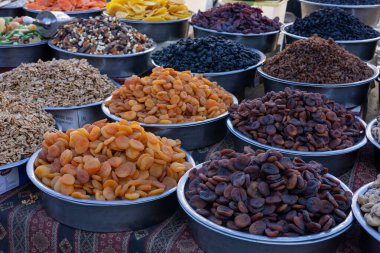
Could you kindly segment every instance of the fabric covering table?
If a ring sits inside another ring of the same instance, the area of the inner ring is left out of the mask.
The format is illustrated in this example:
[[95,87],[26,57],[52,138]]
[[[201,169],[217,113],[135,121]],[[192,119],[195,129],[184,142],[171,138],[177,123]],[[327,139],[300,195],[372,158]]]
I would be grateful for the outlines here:
[[[41,204],[40,191],[29,183],[0,196],[0,253],[103,253],[116,253],[120,252],[141,253],[192,253],[203,252],[193,239],[187,224],[187,217],[180,209],[171,217],[162,223],[153,227],[138,231],[117,233],[95,233],[73,229],[59,223],[47,215]],[[367,145],[360,153],[353,169],[340,178],[354,191],[363,185],[374,180],[379,171],[376,166],[373,146]],[[360,244],[360,235],[361,231],[359,226],[357,223],[345,234],[337,253],[365,253]],[[204,161],[211,152],[233,146],[230,140],[226,140],[212,147],[191,152],[197,163]]]

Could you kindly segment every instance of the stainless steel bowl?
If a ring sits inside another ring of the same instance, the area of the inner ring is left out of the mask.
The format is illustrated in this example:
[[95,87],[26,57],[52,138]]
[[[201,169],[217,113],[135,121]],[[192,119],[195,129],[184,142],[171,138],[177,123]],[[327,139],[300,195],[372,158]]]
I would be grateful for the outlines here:
[[[243,100],[245,97],[245,88],[253,85],[256,72],[256,69],[262,65],[266,59],[265,55],[261,52],[255,49],[250,49],[260,55],[260,61],[256,64],[245,69],[236,70],[232,71],[221,72],[209,73],[191,73],[196,74],[202,74],[206,78],[214,82],[216,82],[227,91],[231,93],[236,96],[239,101]],[[152,59],[152,64],[157,67],[158,66]],[[170,67],[169,65],[164,67]]]
[[23,15],[24,13],[24,12],[21,6],[19,7],[1,7],[0,10],[0,17],[19,17]]
[[[217,117],[198,122],[183,123],[175,124],[151,124],[139,123],[145,130],[153,133],[159,136],[165,137],[173,139],[180,139],[182,147],[187,150],[193,150],[203,148],[214,144],[222,140],[225,136],[227,132],[225,121],[229,113],[225,112]],[[102,107],[104,114],[109,118],[115,121],[119,121],[123,119],[111,113],[110,112],[103,102]],[[237,104],[237,100],[234,96],[233,99],[234,103]],[[111,96],[104,101],[107,101],[113,97]]]
[[[352,169],[355,163],[358,152],[362,147],[366,145],[367,139],[364,133],[361,141],[357,143],[353,146],[342,150],[338,150],[323,152],[305,152],[290,150],[285,149],[262,144],[247,137],[234,128],[230,119],[227,119],[227,127],[229,131],[235,139],[234,145],[238,151],[242,151],[245,145],[251,146],[257,149],[261,149],[266,150],[273,149],[278,151],[289,157],[300,157],[305,161],[309,161],[313,160],[317,162],[322,164],[329,169],[329,173],[335,176],[339,176]],[[366,128],[366,123],[358,117],[357,118]]]
[[303,83],[299,82],[280,79],[272,76],[264,72],[260,66],[258,69],[259,74],[263,77],[264,81],[264,88],[265,92],[275,91],[276,92],[283,91],[287,87],[288,87],[305,91],[310,92],[320,93],[326,95],[330,99],[345,106],[345,107],[350,109],[362,105],[366,102],[369,86],[371,82],[375,80],[379,74],[379,70],[374,65],[367,63],[368,67],[370,67],[374,72],[373,76],[365,80],[353,83],[339,84],[321,84]]
[[0,166],[0,195],[6,192],[24,184],[28,181],[28,178],[26,174],[26,165],[29,159],[30,158],[27,158],[20,161],[12,163],[7,164]]
[[[173,41],[181,39],[187,37],[189,29],[189,17],[183,19],[163,21],[146,21],[140,20],[118,19],[121,21],[137,29],[141,33],[145,34],[149,37],[153,39],[157,43],[161,43],[169,41]],[[102,14],[108,16],[105,10]]]
[[[86,18],[98,16],[102,14],[102,12],[106,9],[102,8],[104,9],[94,9],[82,11],[69,11],[63,12],[66,14],[71,17],[78,18]],[[38,10],[34,10],[23,7],[23,9],[25,13],[26,16],[30,16],[31,17],[36,18],[38,14],[42,12],[43,11]]]
[[[66,131],[71,128],[76,129],[81,127],[86,124],[90,124],[94,122],[105,118],[105,116],[102,112],[101,107],[103,101],[93,103],[84,105],[77,106],[57,107],[51,107],[47,106],[42,108],[54,116],[55,121],[59,124],[61,128],[60,130]],[[112,81],[117,89],[121,86],[114,81]]]
[[337,7],[342,9],[355,16],[363,22],[363,23],[373,27],[376,27],[379,22],[380,18],[380,5],[340,5],[320,3],[315,2],[306,0],[299,0],[301,3],[301,11],[302,17],[309,16],[313,12],[322,8]]
[[373,184],[371,183],[370,183],[363,186],[354,193],[352,204],[352,211],[354,216],[360,225],[364,233],[362,233],[362,237],[360,243],[361,244],[363,248],[363,252],[370,253],[378,253],[380,248],[380,233],[378,232],[372,227],[367,224],[362,213],[360,209],[360,206],[358,202],[358,197],[366,193],[371,185]]
[[194,25],[192,25],[194,32],[194,37],[197,38],[213,35],[222,36],[230,40],[236,41],[241,43],[247,47],[256,49],[266,54],[272,52],[276,49],[278,40],[281,31],[277,31],[257,34],[247,34],[237,33],[219,32],[215,30],[208,29]]
[[[134,201],[123,200],[105,201],[100,201],[92,199],[84,200],[75,198],[61,194],[46,186],[35,176],[34,169],[34,162],[40,151],[39,149],[30,159],[27,165],[27,175],[36,187],[42,191],[43,205],[50,216],[61,223],[71,227],[83,230],[95,232],[108,232],[135,231],[149,227],[159,223],[172,215],[177,208],[177,202],[175,193],[176,188],[171,189],[163,194],[156,196],[141,198]],[[194,164],[193,158],[186,152],[188,162]]]
[[36,62],[40,59],[44,61],[51,60],[52,58],[52,54],[50,49],[48,45],[47,46],[47,41],[43,41],[39,42],[26,44],[12,45],[0,45],[0,68],[11,68],[19,66],[22,63],[31,63]]
[[149,69],[150,61],[150,56],[156,47],[156,44],[143,52],[133,54],[115,55],[101,55],[78,53],[71,52],[60,48],[54,45],[49,40],[48,45],[54,50],[54,57],[58,59],[69,59],[73,58],[82,59],[86,59],[92,65],[100,70],[101,74],[106,74],[112,78],[129,77],[129,76],[141,74]]
[[366,130],[366,136],[369,141],[379,150],[380,150],[380,145],[375,139],[372,134],[372,129],[375,125],[377,123],[377,119],[376,118],[374,119],[367,125]]
[[[344,48],[349,52],[357,56],[364,61],[369,61],[374,57],[376,50],[378,41],[380,40],[380,36],[378,36],[378,37],[370,39],[362,40],[344,40],[346,41],[339,40],[335,42],[337,43]],[[286,35],[285,36],[285,42],[286,44],[290,44],[294,42],[295,41],[303,39],[307,39],[309,38],[290,33],[286,30],[294,23],[290,23],[285,25],[281,27],[281,32]]]
[[[181,179],[177,188],[177,195],[180,205],[189,217],[189,224],[193,237],[203,251],[208,252],[228,253],[233,252],[258,252],[281,253],[335,253],[340,243],[340,236],[351,227],[353,220],[352,211],[348,216],[345,221],[340,224],[329,231],[312,235],[293,237],[285,237],[271,238],[264,236],[253,235],[248,233],[240,232],[217,225],[207,219],[196,213],[188,203],[185,197],[185,192],[188,186],[188,172]],[[351,192],[349,188],[340,181],[339,181],[344,190]],[[203,165],[201,164],[195,167],[198,169]]]

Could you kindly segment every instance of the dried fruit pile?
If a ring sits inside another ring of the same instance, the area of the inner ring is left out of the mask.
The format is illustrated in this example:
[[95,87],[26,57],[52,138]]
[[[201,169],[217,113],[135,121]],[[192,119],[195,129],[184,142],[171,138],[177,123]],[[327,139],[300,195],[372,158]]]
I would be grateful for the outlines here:
[[8,92],[0,92],[0,166],[10,163],[16,162],[29,157],[36,151],[40,144],[46,131],[52,131],[55,127],[55,122],[51,115],[32,103],[26,103],[20,102],[21,99],[19,94]]
[[130,54],[142,52],[153,47],[153,41],[144,34],[139,33],[136,29],[120,21],[114,17],[96,16],[98,17],[91,17],[88,19],[80,19],[77,21],[61,26],[55,36],[51,41],[57,47],[73,52],[102,55],[115,55]]
[[364,40],[379,37],[380,33],[372,27],[364,24],[357,18],[342,9],[336,8],[326,8],[314,12],[302,19],[298,18],[293,25],[289,26],[287,30],[290,33],[306,37],[310,37],[314,35],[317,35],[325,39],[333,38],[335,40]]
[[310,93],[287,88],[282,92],[269,92],[264,97],[252,100],[245,100],[237,106],[233,106],[230,116],[234,127],[241,133],[250,138],[263,144],[281,148],[306,152],[313,151],[327,151],[344,149],[352,146],[363,139],[365,128],[361,122],[355,118],[354,113],[348,110],[343,106],[333,101],[318,93]]
[[373,183],[372,185],[364,195],[358,197],[358,202],[361,206],[361,210],[364,214],[364,218],[369,226],[371,226],[375,228],[380,234],[380,174],[379,174],[376,179]]
[[277,78],[291,81],[320,84],[340,84],[357,82],[368,79],[374,74],[372,69],[368,67],[366,63],[362,61],[357,57],[351,54],[337,44],[331,39],[327,40],[317,37],[313,37],[306,40],[300,40],[288,45],[285,49],[274,56],[267,59],[263,66],[263,71],[268,74]]
[[22,18],[3,17],[5,18],[0,17],[0,45],[10,45],[27,44],[32,43],[39,42],[43,40],[43,38],[39,32],[34,24],[28,25],[24,25]]
[[180,141],[157,137],[153,134],[144,130],[137,122],[129,123],[125,121],[114,123],[107,123],[105,119],[79,129],[71,129],[66,132],[46,133],[42,142],[43,148],[35,162],[35,174],[44,184],[58,192],[75,198],[88,199],[94,194],[96,200],[109,200],[122,199],[133,200],[144,197],[158,195],[176,186],[179,179],[192,165],[186,161],[186,154],[180,148]]
[[148,124],[152,124],[157,123],[162,124],[166,124],[201,121],[218,116],[226,112],[233,101],[232,96],[222,88],[215,83],[203,78],[202,75],[192,75],[190,71],[178,72],[168,68],[159,67],[152,70],[152,75],[141,78],[136,76],[126,80],[124,84],[116,91],[112,95],[112,99],[105,102],[111,113],[129,121],[134,120]]
[[24,101],[29,101],[42,107],[46,106],[57,107],[75,106],[88,104],[101,101],[110,95],[116,88],[114,84],[105,75],[101,75],[99,70],[90,65],[86,60],[81,60],[71,59],[69,60],[54,60],[45,62],[41,61],[35,63],[23,64],[16,68],[1,75],[0,78],[0,91],[13,91],[19,93]]
[[114,16],[118,18],[134,20],[154,21],[158,21],[175,20],[190,17],[191,13],[188,9],[186,5],[184,0],[151,0],[147,1],[141,0],[126,0],[122,1],[118,0],[111,0],[107,5],[107,14]]
[[190,38],[186,39],[182,39],[161,50],[154,52],[151,58],[160,66],[173,68],[178,71],[184,71],[188,70],[197,73],[208,73],[221,72],[244,69],[252,66],[256,64],[260,61],[260,55],[239,43],[213,36],[209,36],[195,39]]
[[106,7],[106,1],[104,0],[81,0],[77,1],[63,0],[47,0],[49,1],[41,0],[31,0],[24,5],[28,9],[43,11],[82,11],[96,9],[102,9]]
[[329,4],[347,5],[376,5],[380,4],[380,0],[310,0],[308,1],[315,2]]
[[344,190],[337,179],[327,175],[327,169],[320,164],[315,162],[306,163],[298,157],[292,160],[273,150],[266,151],[260,150],[254,151],[247,147],[245,153],[241,154],[231,150],[223,150],[213,155],[212,160],[203,164],[199,170],[194,169],[189,172],[189,185],[184,194],[190,205],[199,214],[219,225],[232,229],[256,235],[265,235],[270,237],[285,236],[296,236],[319,233],[330,230],[346,219],[351,209],[352,194]]
[[220,32],[239,33],[247,34],[251,33],[256,34],[277,31],[281,28],[281,24],[278,17],[274,18],[273,20],[267,17],[262,15],[263,11],[261,9],[253,7],[246,3],[237,2],[239,3],[230,3],[217,7],[211,9],[204,12],[199,11],[197,14],[192,17],[191,24],[205,28],[215,30]]

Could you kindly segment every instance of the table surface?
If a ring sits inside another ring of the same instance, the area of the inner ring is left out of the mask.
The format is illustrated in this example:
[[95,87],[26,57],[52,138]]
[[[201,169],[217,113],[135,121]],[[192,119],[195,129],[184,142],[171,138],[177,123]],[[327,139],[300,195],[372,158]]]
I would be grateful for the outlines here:
[[[159,225],[138,231],[117,233],[94,233],[73,229],[59,223],[47,215],[41,204],[41,192],[30,183],[14,190],[0,196],[0,253],[92,253],[96,252],[107,253],[127,252],[136,253],[162,253],[166,252],[181,253],[192,253],[203,252],[192,238],[187,222],[187,217],[180,209],[171,217]],[[376,168],[374,150],[369,144],[360,153],[353,169],[340,177],[353,191],[365,184],[374,180],[378,172]],[[337,253],[365,253],[360,246],[360,228],[357,223],[345,234]],[[233,146],[228,139],[210,148],[194,151],[193,156],[197,162],[203,162],[212,151]]]

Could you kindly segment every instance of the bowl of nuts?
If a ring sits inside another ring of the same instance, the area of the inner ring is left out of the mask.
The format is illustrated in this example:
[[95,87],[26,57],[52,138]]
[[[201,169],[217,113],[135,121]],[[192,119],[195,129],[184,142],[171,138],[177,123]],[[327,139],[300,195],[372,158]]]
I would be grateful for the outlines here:
[[368,139],[377,149],[378,150],[380,150],[380,142],[379,144],[380,138],[380,131],[379,122],[380,118],[378,117],[374,119],[368,124],[368,125],[366,129],[366,135]]
[[103,112],[111,119],[117,121],[122,119],[130,121],[137,121],[146,129],[158,135],[173,139],[180,139],[183,147],[187,150],[194,150],[212,145],[223,139],[227,132],[225,121],[228,115],[228,109],[233,103],[237,103],[237,99],[214,82],[212,82],[200,75],[193,75],[188,71],[179,72],[169,68],[158,67],[154,69],[150,76],[142,77],[134,76],[130,79],[126,80],[124,84],[108,98],[104,102],[102,106]]
[[336,252],[339,244],[340,236],[349,229],[353,221],[351,207],[352,191],[338,179],[327,173],[327,169],[321,164],[314,162],[305,162],[299,158],[291,159],[274,150],[265,151],[261,150],[253,150],[247,147],[243,153],[238,153],[233,150],[223,150],[212,155],[210,161],[198,165],[186,173],[181,179],[178,186],[177,193],[180,205],[189,217],[189,225],[195,240],[204,252],[250,252],[253,248],[259,252],[289,253],[308,252]]
[[180,141],[159,137],[145,130],[136,122],[130,124],[125,121],[112,123],[102,120],[78,129],[72,129],[65,132],[47,132],[42,143],[42,148],[32,155],[27,165],[27,172],[28,176],[35,186],[43,192],[43,204],[49,215],[63,224],[79,229],[96,232],[112,232],[137,230],[145,228],[161,222],[171,215],[177,208],[177,202],[175,194],[178,180],[189,169],[194,166],[194,162],[190,155],[181,149]]
[[352,168],[356,160],[357,153],[367,142],[365,134],[366,123],[343,106],[318,93],[311,93],[287,88],[282,92],[269,92],[264,97],[252,100],[245,100],[237,106],[232,107],[230,117],[227,121],[227,127],[230,133],[235,137],[237,149],[241,150],[247,145],[266,150],[275,149],[291,157],[299,157],[307,161],[314,160],[328,167],[331,174],[339,176]]
[[92,65],[100,70],[101,74],[106,74],[112,78],[117,78],[128,77],[134,74],[141,74],[150,68],[150,55],[156,47],[156,43],[144,34],[139,33],[135,28],[129,26],[113,17],[98,16],[94,18],[84,19],[66,24],[60,27],[56,35],[47,43],[54,50],[54,56],[59,59],[68,59],[73,58],[86,59]]
[[372,253],[377,253],[380,247],[380,175],[378,175],[377,179],[373,182],[365,185],[356,191],[353,198],[352,209],[354,216],[364,231],[361,244],[365,248],[365,252]]

